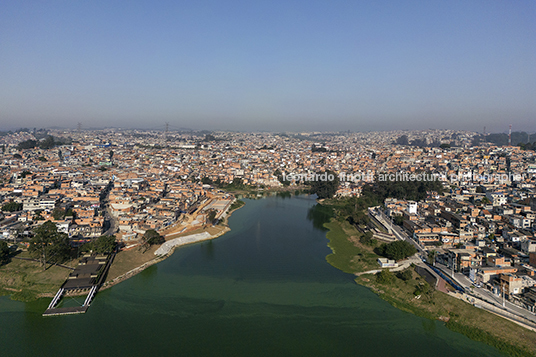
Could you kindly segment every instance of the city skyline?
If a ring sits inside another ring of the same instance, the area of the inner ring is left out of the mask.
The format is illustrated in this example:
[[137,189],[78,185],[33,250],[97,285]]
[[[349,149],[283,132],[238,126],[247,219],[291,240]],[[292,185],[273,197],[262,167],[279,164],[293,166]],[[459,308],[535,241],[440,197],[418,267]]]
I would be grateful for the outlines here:
[[209,1],[176,4],[172,2],[153,4],[138,1],[133,3],[49,4],[6,4],[0,18],[3,51],[0,60],[0,122],[3,130],[25,127],[76,127],[79,121],[86,127],[129,127],[147,129],[162,129],[167,121],[172,128],[254,131],[369,131],[429,129],[452,129],[494,132],[506,132],[510,123],[514,130],[533,132],[536,113],[536,68],[536,40],[533,21],[536,5],[528,1],[512,3],[481,1],[468,3],[410,2],[399,3],[392,1],[364,4],[309,2],[250,3],[234,1],[223,4]]

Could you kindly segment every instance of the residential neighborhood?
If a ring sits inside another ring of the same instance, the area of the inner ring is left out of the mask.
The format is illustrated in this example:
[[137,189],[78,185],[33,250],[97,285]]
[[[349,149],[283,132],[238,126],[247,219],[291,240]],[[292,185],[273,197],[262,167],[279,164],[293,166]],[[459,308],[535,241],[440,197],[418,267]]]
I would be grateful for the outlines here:
[[[3,210],[0,225],[2,239],[24,245],[34,228],[51,219],[60,231],[68,234],[72,246],[78,246],[104,234],[113,235],[125,247],[136,245],[147,230],[155,230],[169,239],[223,219],[235,197],[221,188],[231,185],[262,191],[277,188],[299,188],[305,183],[297,178],[329,170],[338,175],[339,183],[336,195],[340,197],[359,197],[364,186],[383,176],[409,180],[420,173],[429,173],[423,178],[439,180],[444,188],[443,192],[426,192],[421,201],[387,198],[379,211],[379,223],[386,222],[387,233],[392,230],[391,224],[397,223],[401,234],[405,235],[425,252],[433,252],[433,264],[455,278],[460,275],[468,288],[479,291],[500,303],[504,300],[530,312],[536,311],[536,178],[535,152],[512,146],[471,145],[475,132],[433,130],[412,132],[352,133],[305,133],[293,134],[217,132],[211,133],[187,132],[164,132],[107,129],[94,131],[50,131],[49,135],[69,143],[49,149],[20,149],[21,142],[37,139],[27,131],[1,137],[0,171],[1,175],[0,194]],[[419,138],[425,144],[435,143],[441,146],[410,146],[397,143],[402,136],[411,139]],[[380,261],[383,267],[395,266],[396,262]]]

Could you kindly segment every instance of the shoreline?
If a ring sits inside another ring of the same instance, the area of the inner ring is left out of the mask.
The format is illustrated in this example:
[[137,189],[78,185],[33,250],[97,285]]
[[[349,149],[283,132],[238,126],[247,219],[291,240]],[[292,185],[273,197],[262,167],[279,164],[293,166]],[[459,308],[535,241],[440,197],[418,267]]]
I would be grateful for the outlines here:
[[[211,235],[203,239],[192,241],[187,242],[180,244],[171,246],[170,250],[166,254],[159,255],[145,263],[109,281],[106,281],[99,290],[101,291],[112,287],[138,274],[149,267],[153,265],[163,261],[170,257],[174,252],[177,249],[184,246],[201,242],[215,239],[225,234],[231,230],[227,225],[221,231],[214,235]],[[172,241],[173,239],[165,242],[162,246],[168,242]],[[181,237],[175,239],[180,239]]]
[[[509,342],[508,338],[493,330],[489,330],[481,326],[469,323],[466,319],[472,314],[488,313],[496,318],[498,324],[512,324],[528,333],[532,333],[530,329],[500,315],[477,308],[470,304],[439,291],[435,292],[436,296],[431,298],[433,307],[421,306],[412,299],[408,299],[404,295],[405,293],[396,286],[399,279],[395,277],[395,283],[381,284],[376,282],[373,274],[363,274],[353,278],[356,284],[367,288],[380,298],[399,310],[411,313],[417,316],[433,320],[442,321],[449,330],[459,333],[475,341],[482,342],[491,346],[508,355],[517,356],[525,355],[530,356],[536,348],[536,344],[525,343],[519,344],[514,341]],[[348,242],[353,243],[350,233],[345,231],[340,223],[332,219],[329,223],[323,224],[327,231],[328,246],[333,252],[326,256],[326,262],[341,271],[351,274],[356,274],[355,268],[341,264],[345,257],[341,256],[339,260],[335,260],[337,253],[332,246],[332,240],[341,239],[340,237],[335,237],[337,228],[332,226],[333,222],[338,225]],[[436,302],[450,305],[451,310],[459,302],[464,305],[458,305],[460,311],[450,311],[447,307],[447,311],[437,311]],[[451,298],[457,302],[447,301]],[[449,316],[443,316],[445,312]],[[469,311],[460,312],[468,309]]]
[[[134,267],[126,272],[121,274],[110,280],[105,281],[99,289],[100,290],[105,290],[122,282],[138,274],[149,267],[166,259],[172,255],[176,249],[182,246],[215,239],[227,233],[232,230],[227,223],[230,216],[237,210],[243,207],[245,204],[240,205],[240,206],[228,211],[225,217],[225,221],[220,225],[221,229],[213,234],[203,239],[189,242],[182,244],[173,246],[166,254],[157,256],[139,265]],[[0,291],[4,292],[1,296],[9,296],[11,300],[26,302],[44,298],[49,298],[54,297],[59,286],[52,292],[31,293],[32,297],[28,299],[13,298],[15,294],[24,292],[24,289],[19,289],[12,287],[0,287]],[[209,228],[218,227],[217,226],[204,227],[201,232],[195,233],[197,234],[206,232],[207,234]],[[71,296],[82,296],[87,294],[85,293],[78,294],[74,294]],[[174,238],[169,240],[170,241],[178,238]]]
[[[225,223],[222,230],[215,234],[200,240],[192,241],[177,245],[173,245],[167,253],[162,255],[159,255],[152,259],[146,262],[111,280],[105,281],[99,290],[105,290],[114,286],[138,274],[149,267],[162,261],[168,258],[173,254],[175,250],[183,246],[200,242],[212,240],[218,238],[231,231],[231,228]],[[225,220],[228,221],[229,217],[237,210],[245,206],[245,203],[240,206],[228,211],[225,216]],[[175,239],[180,239],[181,237],[178,237],[165,242],[161,246]],[[208,232],[206,228],[200,233]],[[183,237],[187,237],[189,235],[183,236]],[[235,200],[235,202],[239,200]]]

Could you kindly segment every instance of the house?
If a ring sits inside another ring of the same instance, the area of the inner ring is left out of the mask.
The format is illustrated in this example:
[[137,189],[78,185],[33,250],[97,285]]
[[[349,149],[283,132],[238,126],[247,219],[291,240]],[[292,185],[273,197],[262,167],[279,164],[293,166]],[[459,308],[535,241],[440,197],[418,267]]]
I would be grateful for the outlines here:
[[391,260],[387,258],[378,258],[378,262],[382,268],[397,267],[398,267],[398,262],[397,264],[395,260]]
[[500,274],[500,280],[499,282],[501,291],[506,295],[516,294],[520,294],[523,289],[523,282],[521,278],[511,273],[505,274]]
[[532,239],[528,239],[528,240],[521,242],[521,251],[526,254],[535,253],[536,251],[536,240]]

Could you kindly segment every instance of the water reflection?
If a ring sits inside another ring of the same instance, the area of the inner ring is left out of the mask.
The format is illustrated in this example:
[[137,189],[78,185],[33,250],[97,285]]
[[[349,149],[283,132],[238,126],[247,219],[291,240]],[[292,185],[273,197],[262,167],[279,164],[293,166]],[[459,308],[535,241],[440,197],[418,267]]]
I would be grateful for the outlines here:
[[288,191],[282,191],[277,193],[277,197],[284,198],[282,199],[291,198],[292,196],[292,194]]
[[324,223],[328,223],[334,216],[334,212],[332,207],[319,204],[314,204],[308,211],[307,216],[307,220],[312,221],[314,228],[326,231],[327,230],[324,226]]
[[201,245],[201,249],[203,253],[203,256],[208,260],[214,260],[214,245],[213,240],[209,240]]

